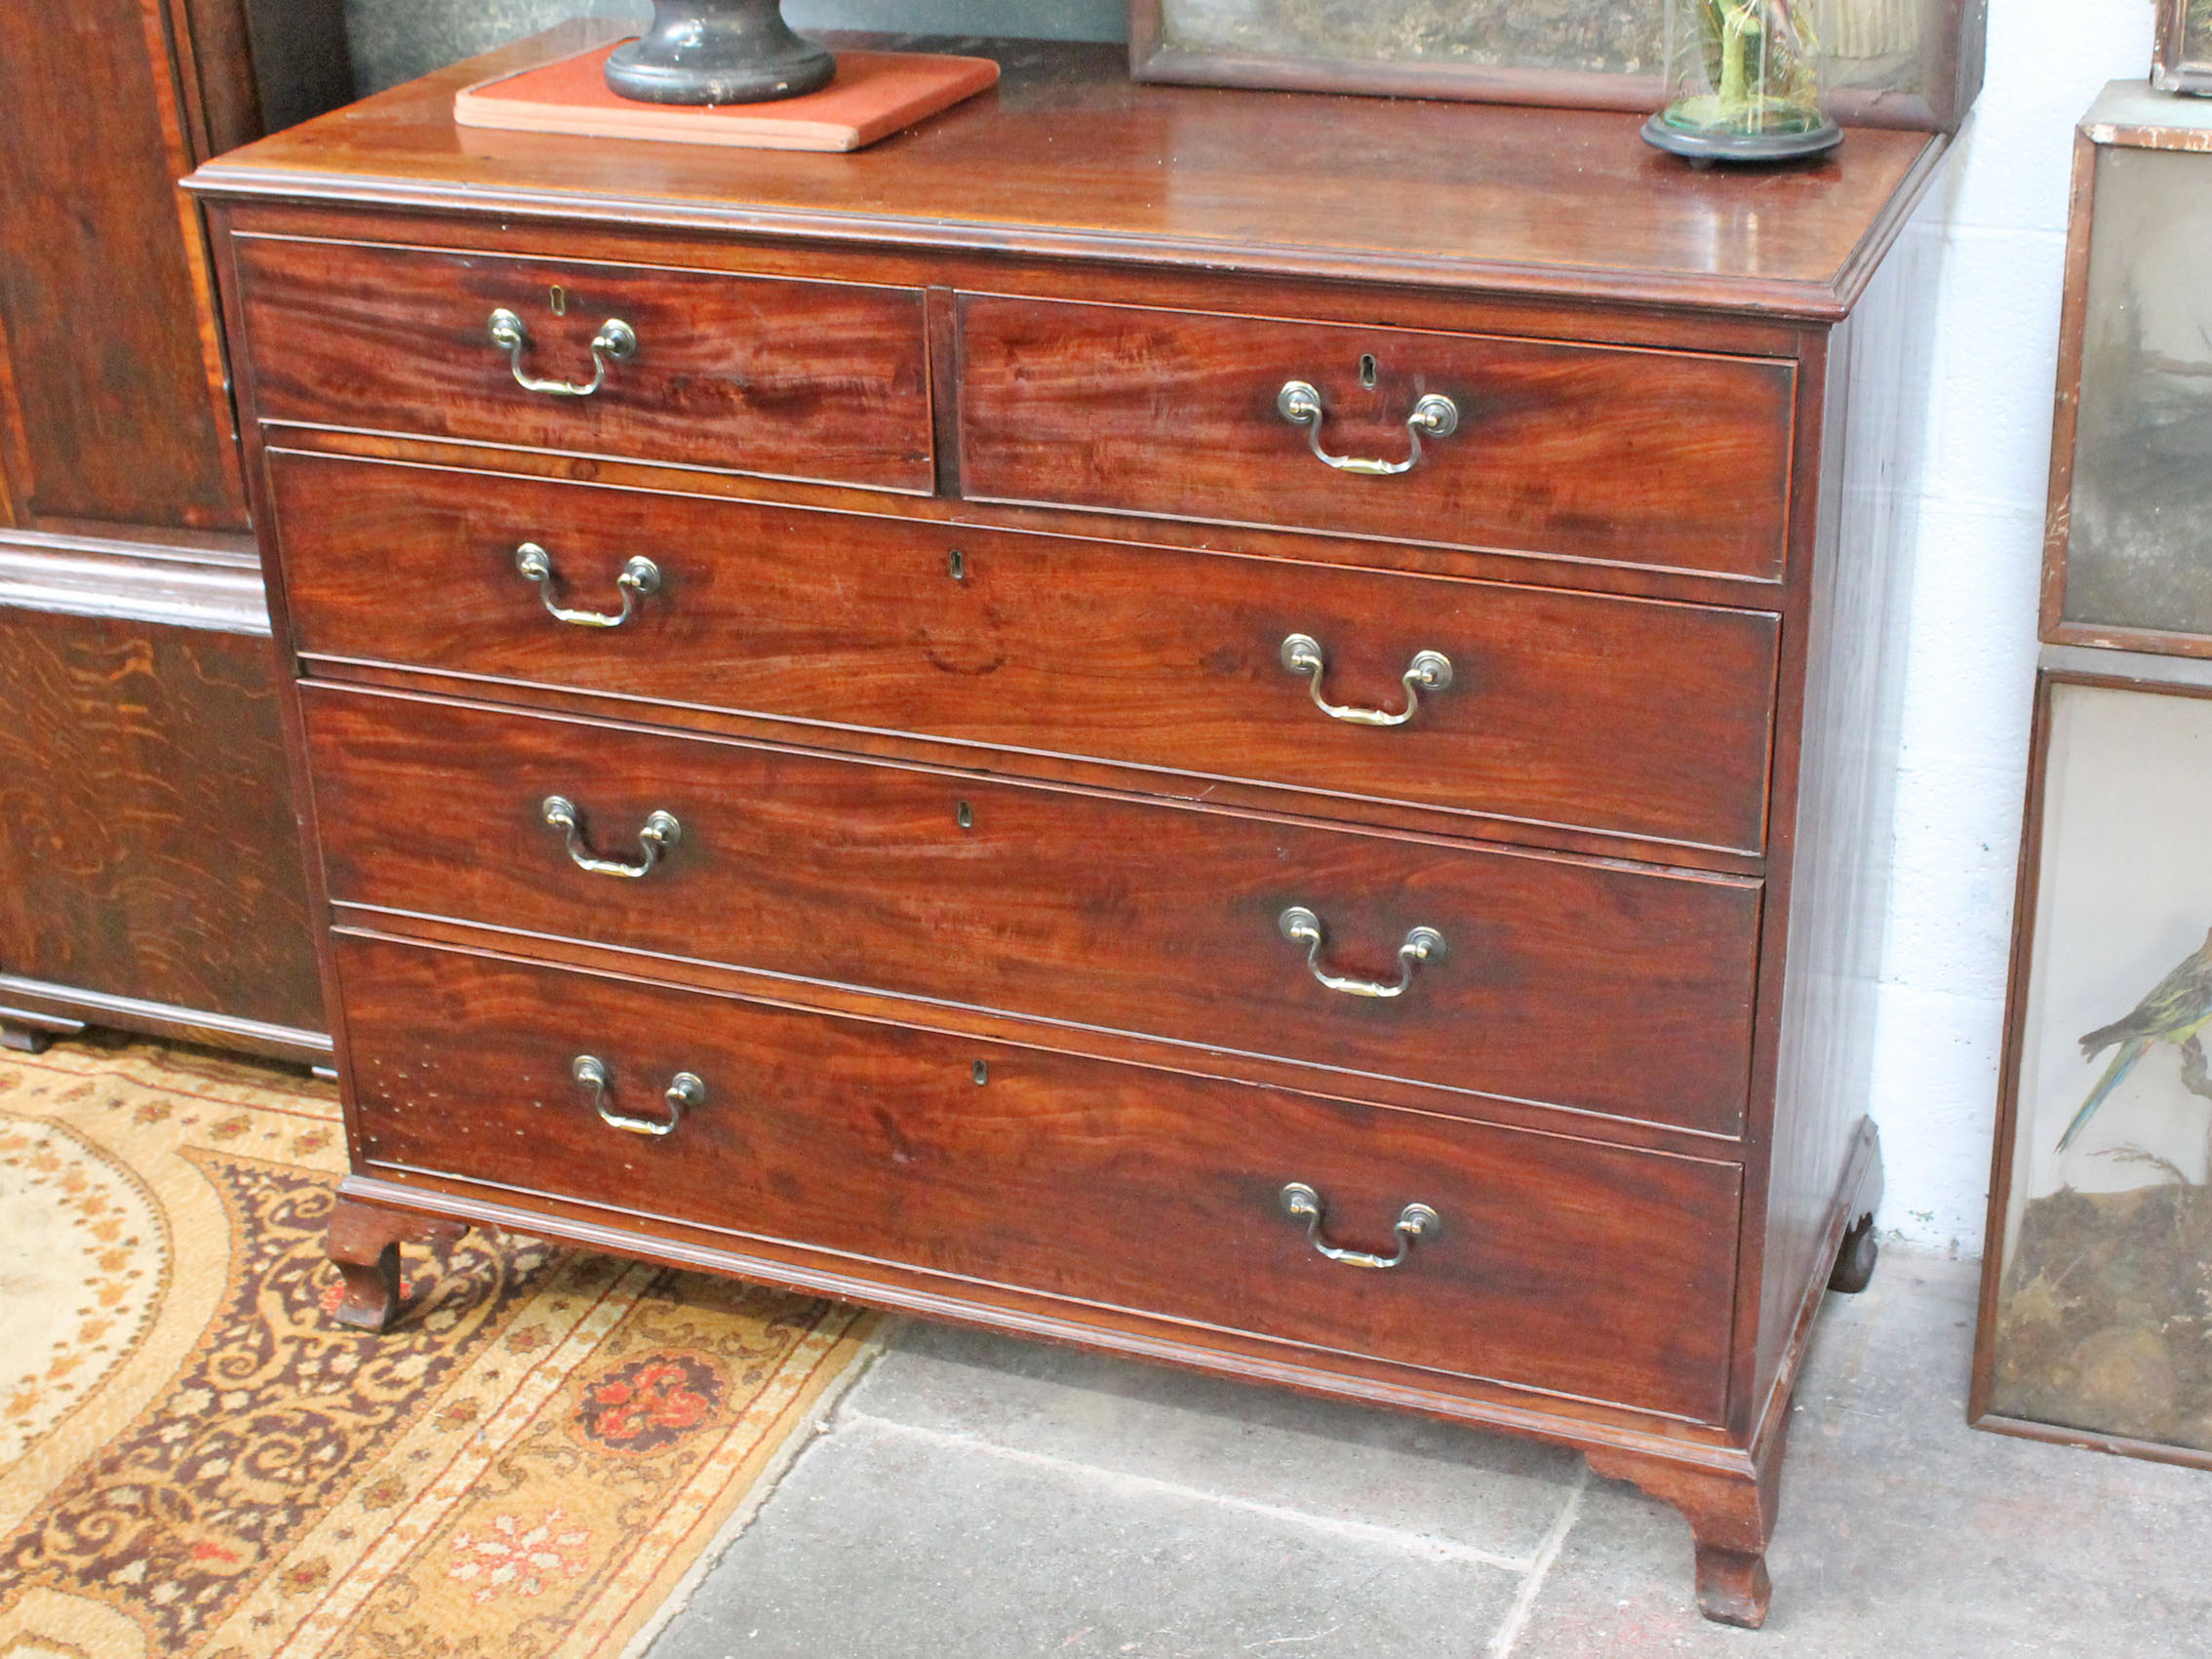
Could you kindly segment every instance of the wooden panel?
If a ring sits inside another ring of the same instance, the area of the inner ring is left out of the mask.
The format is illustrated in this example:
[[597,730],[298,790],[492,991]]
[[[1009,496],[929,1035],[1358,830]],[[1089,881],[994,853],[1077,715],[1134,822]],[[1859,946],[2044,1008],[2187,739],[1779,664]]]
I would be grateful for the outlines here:
[[323,1016],[298,848],[279,745],[272,653],[267,638],[138,621],[0,609],[0,972],[290,1028],[320,1029]]
[[[377,941],[340,938],[337,961],[350,1036],[352,1099],[367,1164],[432,1170],[806,1244],[854,1260],[918,1266],[968,1282],[979,1295],[1008,1286],[1711,1420],[1723,1401],[1737,1175],[1732,1167],[1302,1096]],[[1279,1189],[1295,1179],[1321,1192],[1336,1244],[1389,1252],[1392,1222],[1409,1201],[1430,1204],[1443,1223],[1388,1275],[1323,1261],[1279,1205]],[[579,1051],[606,1063],[614,1111],[654,1118],[677,1071],[700,1077],[707,1098],[664,1140],[609,1130],[569,1070]]]
[[[1349,831],[630,729],[311,686],[303,701],[332,899],[439,915],[1238,1050],[1729,1133],[1740,1126],[1746,1085],[1758,886]],[[1299,904],[1318,912],[1329,935],[1323,965],[1345,974],[1394,978],[1401,942],[1416,925],[1440,928],[1450,951],[1398,999],[1374,1000],[1323,989],[1277,919]],[[645,881],[617,880],[577,871],[540,809],[556,793],[581,809],[589,845],[608,857],[626,852],[653,810],[678,817],[683,839]]]
[[[1781,572],[1788,497],[1793,367],[1775,362],[968,296],[962,302],[961,474],[968,495],[1407,538],[1773,578]],[[1405,419],[1423,395],[1443,394],[1457,407],[1457,431],[1426,440],[1419,464],[1401,476],[1369,477],[1331,470],[1308,452],[1308,431],[1278,412],[1278,393],[1293,379],[1315,385],[1326,412],[1320,438],[1330,453],[1401,462],[1410,454]]]
[[[244,238],[235,243],[248,347],[254,358],[258,417],[408,432],[927,493],[934,481],[923,302],[920,291],[765,279],[575,260],[530,259],[359,245]],[[609,365],[604,384],[588,398],[525,390],[487,332],[491,313],[503,307],[522,317],[528,336],[525,374],[581,385],[595,374],[590,342],[607,319],[622,319],[636,332],[636,355]]]
[[656,223],[893,246],[1062,256],[1119,264],[1359,278],[1436,288],[1702,305],[1828,319],[1841,315],[1887,247],[1906,202],[1943,143],[1920,134],[1857,130],[1831,158],[1759,176],[1692,171],[1640,141],[1641,115],[1258,92],[1228,98],[1203,90],[1130,84],[1121,47],[993,42],[1007,74],[997,89],[891,141],[826,166],[817,158],[774,152],[577,144],[552,137],[502,134],[494,145],[457,139],[450,112],[459,87],[609,37],[612,20],[562,30],[436,73],[219,163],[200,176],[206,189],[297,199],[302,193],[629,226]]
[[1914,547],[1940,243],[1932,233],[1905,239],[1850,322],[1834,334],[1814,379],[1824,400],[1822,476],[1800,751],[1790,778],[1778,783],[1776,814],[1792,831],[1787,957],[1768,1171],[1752,1213],[1763,1215],[1763,1274],[1758,1328],[1758,1407],[1777,1385],[1788,1388],[1806,1300],[1820,1296],[1834,1262],[1832,1220],[1848,1162],[1870,1108],[1888,896]]
[[[1778,630],[1772,614],[1053,538],[284,454],[272,457],[295,643],[299,651],[1122,763],[1756,851],[1761,846]],[[1402,677],[1418,650],[1442,651],[1454,678],[1399,730],[1330,721],[1281,660],[1281,642],[1296,631],[1323,643],[1325,693],[1334,701],[1402,710]],[[548,549],[561,604],[617,612],[616,579],[630,556],[650,551],[662,584],[619,629],[555,623],[514,563],[525,537]]]
[[0,0],[0,325],[20,426],[14,497],[18,522],[73,519],[235,529],[245,524],[206,273],[199,257],[197,216],[183,208],[173,181],[194,162],[156,0],[92,0],[59,8],[24,0]]

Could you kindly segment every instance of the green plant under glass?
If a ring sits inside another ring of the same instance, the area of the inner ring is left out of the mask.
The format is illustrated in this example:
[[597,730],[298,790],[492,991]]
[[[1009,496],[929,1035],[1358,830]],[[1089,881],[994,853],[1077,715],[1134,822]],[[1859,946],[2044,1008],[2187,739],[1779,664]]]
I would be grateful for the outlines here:
[[1822,107],[1821,43],[1810,6],[1799,0],[1669,0],[1664,50],[1668,102],[1646,127],[1644,136],[1656,145],[1701,160],[1773,160],[1824,151],[1841,137]]

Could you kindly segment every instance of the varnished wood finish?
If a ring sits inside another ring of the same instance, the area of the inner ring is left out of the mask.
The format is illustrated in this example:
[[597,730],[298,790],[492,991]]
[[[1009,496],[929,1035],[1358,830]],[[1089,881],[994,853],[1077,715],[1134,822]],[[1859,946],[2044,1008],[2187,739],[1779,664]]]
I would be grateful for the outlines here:
[[[242,302],[263,416],[722,468],[928,493],[934,485],[922,294],[868,286],[737,278],[691,271],[257,238],[237,243]],[[608,319],[625,321],[636,334],[635,356],[608,363],[604,381],[590,397],[525,390],[487,328],[497,309],[517,313],[526,325],[525,375],[582,386],[595,376],[590,341]]]
[[[229,295],[277,626],[302,689],[289,715],[331,897],[357,1199],[1510,1429],[1591,1450],[1684,1509],[1714,1616],[1755,1622],[1790,1394],[1839,1244],[1874,1191],[1853,975],[1883,873],[1865,848],[1892,734],[1879,692],[1902,567],[1877,504],[1906,442],[1892,410],[1913,392],[1895,323],[1926,276],[1883,261],[1942,154],[1941,141],[1866,132],[1809,169],[1695,177],[1639,144],[1632,117],[1129,88],[1107,54],[1022,47],[999,91],[857,157],[714,156],[452,131],[453,88],[589,38],[573,30],[433,78],[202,172],[235,282]],[[453,430],[442,379],[393,385],[394,409],[345,417],[344,364],[254,311],[268,247],[313,243],[397,259],[656,272],[916,296],[925,367],[920,486]],[[1489,460],[1493,491],[1330,474],[1271,406],[1284,377],[1324,385],[1332,450],[1382,454],[1424,369],[1395,355],[1413,340],[1442,354],[1478,440],[1510,388],[1521,445]],[[1499,1209],[1500,1280],[1442,1234],[1387,1275],[1323,1263],[1271,1203],[1289,1150],[1328,1163],[1333,1229],[1373,1249],[1422,1183]],[[1289,630],[1323,637],[1339,700],[1384,703],[1413,649],[1446,649],[1467,677],[1399,731],[1333,728],[1272,659]],[[627,1107],[651,1108],[689,1049],[740,1076],[663,1145],[607,1129],[566,1074],[589,1027]],[[598,606],[633,552],[665,563],[667,598],[595,637],[549,622],[510,567],[524,535],[550,549],[569,603]],[[1386,980],[1416,923],[1449,940],[1397,1000],[1324,992],[1276,920],[1293,902],[1322,913],[1329,968]],[[643,881],[580,873],[538,812],[553,792],[580,805],[594,851],[626,856],[652,810],[679,814],[684,838]],[[1443,1329],[1392,1323],[1429,1245],[1453,1276]],[[1243,370],[1215,340],[1348,344],[1343,363]],[[1514,1228],[1534,1216],[1587,1245],[1572,1283]],[[1363,351],[1377,358],[1372,406],[1343,405]],[[1485,699],[1521,758],[1480,747]],[[1226,1237],[1221,1256],[1153,1246]]]
[[[1780,573],[1787,509],[1794,369],[1786,363],[1593,348],[1518,339],[1296,324],[1117,307],[968,296],[962,302],[961,471],[968,495],[1468,544],[1675,567],[1769,580]],[[1278,392],[1292,379],[1315,385],[1326,410],[1321,440],[1329,453],[1400,463],[1411,454],[1405,420],[1423,394],[1446,395],[1459,411],[1455,433],[1428,439],[1412,471],[1379,479],[1333,471],[1309,452],[1308,431],[1278,413]],[[1374,387],[1363,385],[1363,361],[1372,358]]]
[[[1394,1077],[1731,1134],[1742,1126],[1759,903],[1756,885],[1369,834],[731,743],[317,687],[303,698],[327,879],[333,899],[735,964],[783,974]],[[1400,943],[1414,927],[1441,929],[1448,954],[1418,968],[1404,997],[1381,1002],[1323,989],[1277,921],[1293,904],[1315,910],[1327,929],[1323,964],[1335,972],[1394,981]],[[540,808],[554,794],[575,802],[595,854],[636,859],[638,831],[655,810],[676,815],[683,839],[638,882],[580,872]]]
[[243,530],[246,516],[196,216],[181,217],[174,180],[207,153],[195,146],[168,52],[159,0],[92,0],[63,7],[5,0],[0,11],[0,354],[6,365],[0,421],[14,430],[13,521],[26,526],[55,517]]
[[299,854],[291,838],[268,640],[198,627],[0,608],[0,974],[185,1009],[206,1009],[296,1032],[318,1029],[322,1016]]
[[329,103],[345,78],[342,21],[331,0],[97,0],[61,8],[0,0],[0,1016],[9,1031],[69,1033],[99,1024],[296,1058],[327,1058],[300,859],[276,731],[276,672],[246,501],[203,217],[175,180],[211,155]]
[[[636,1215],[676,1217],[863,1261],[891,1260],[966,1283],[972,1294],[1003,1284],[1436,1370],[1581,1395],[1711,1422],[1722,1406],[1726,1333],[1697,1316],[1732,1275],[1735,1168],[1311,1098],[636,985],[591,984],[554,970],[348,939],[337,957],[356,1052],[353,1086],[367,1165],[448,1171],[486,1185],[561,1194]],[[1444,1219],[1399,1269],[1381,1273],[1323,1260],[1277,1198],[1295,1179],[1323,1194],[1330,1242],[1389,1254],[1392,1223],[1408,1202],[1428,1202]],[[606,1062],[616,1112],[658,1119],[669,1079],[686,1070],[703,1079],[708,1096],[664,1139],[609,1129],[569,1071],[578,1052]]]
[[326,1254],[340,1272],[342,1291],[333,1316],[340,1323],[373,1332],[388,1331],[403,1314],[400,1245],[404,1243],[454,1242],[467,1227],[340,1197],[334,1205],[326,1234]]
[[1942,147],[1926,134],[1863,130],[1823,162],[1761,174],[1751,191],[1740,175],[1693,172],[1640,142],[1635,114],[1205,91],[1129,83],[1119,47],[989,42],[1007,71],[998,87],[904,135],[849,156],[568,141],[552,136],[456,131],[450,119],[454,93],[472,82],[610,37],[612,23],[579,23],[406,84],[215,164],[196,182],[211,192],[640,226],[657,225],[865,246],[1073,257],[1123,266],[1345,278],[1513,295],[1721,305],[1758,314],[1836,320],[1847,311],[1885,245],[1883,218],[1915,194]]
[[[278,454],[269,462],[291,582],[294,644],[305,654],[648,697],[844,729],[855,728],[1157,768],[1168,793],[1223,777],[1282,781],[1332,798],[1316,810],[1343,816],[1380,800],[1756,852],[1762,847],[1778,628],[1771,612],[1609,599],[1550,589],[1374,573],[824,513]],[[1417,651],[1441,651],[1455,680],[1399,730],[1331,721],[1281,661],[1282,640],[1298,632],[1323,642],[1330,700],[1402,710],[1402,676]],[[563,605],[617,612],[623,564],[643,551],[658,565],[662,584],[619,629],[585,629],[554,622],[514,562],[525,538],[549,550]]]

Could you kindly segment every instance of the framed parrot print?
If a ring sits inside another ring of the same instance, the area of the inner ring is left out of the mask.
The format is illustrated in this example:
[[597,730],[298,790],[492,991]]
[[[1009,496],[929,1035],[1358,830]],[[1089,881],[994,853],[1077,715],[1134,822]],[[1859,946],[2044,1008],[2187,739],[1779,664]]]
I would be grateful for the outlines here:
[[1977,1426],[2212,1467],[2212,664],[2056,647],[2039,674],[1991,1214],[1970,1415]]

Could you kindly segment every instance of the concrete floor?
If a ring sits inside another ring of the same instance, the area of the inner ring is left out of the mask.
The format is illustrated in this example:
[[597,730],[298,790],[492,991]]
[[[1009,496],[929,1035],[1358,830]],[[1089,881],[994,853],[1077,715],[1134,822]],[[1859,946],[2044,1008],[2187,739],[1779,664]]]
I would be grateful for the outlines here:
[[1770,1564],[1775,1590],[1768,1627],[1754,1635],[1705,1624],[1693,1611],[1689,1533],[1676,1515],[1624,1485],[1589,1477],[1579,1457],[1499,1437],[917,1323],[900,1327],[650,1649],[650,1659],[1022,1659],[1129,1654],[1139,1659],[1544,1659],[1728,1653],[1739,1659],[1973,1659],[2000,1655],[2212,1655],[2212,1475],[1971,1432],[1962,1423],[1976,1275],[1972,1266],[1890,1250],[1865,1296],[1831,1298],[1798,1399]]

